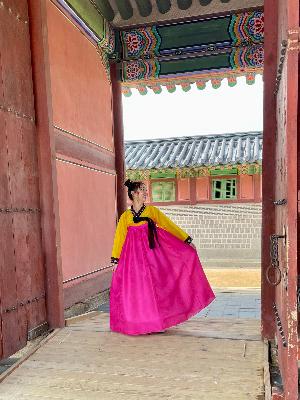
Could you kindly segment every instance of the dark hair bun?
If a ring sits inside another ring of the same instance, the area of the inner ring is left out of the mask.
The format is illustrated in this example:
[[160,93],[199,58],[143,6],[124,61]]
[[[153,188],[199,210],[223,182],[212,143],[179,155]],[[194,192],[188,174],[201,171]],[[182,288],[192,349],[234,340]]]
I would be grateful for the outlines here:
[[130,187],[132,183],[130,179],[129,179],[123,184],[129,188]]

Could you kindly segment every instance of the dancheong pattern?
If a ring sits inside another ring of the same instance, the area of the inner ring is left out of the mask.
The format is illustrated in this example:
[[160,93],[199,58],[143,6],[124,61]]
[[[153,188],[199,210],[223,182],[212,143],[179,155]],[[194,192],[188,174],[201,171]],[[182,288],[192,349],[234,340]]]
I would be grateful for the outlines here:
[[[177,46],[176,37],[172,39],[172,47],[170,41],[170,32],[166,33],[159,25],[154,26],[142,27],[129,30],[121,31],[120,34],[124,59],[150,58],[165,54],[173,54]],[[224,25],[228,22],[228,28],[224,30],[224,38],[218,37],[218,49],[228,48],[228,45],[235,46],[242,46],[254,44],[262,44],[264,39],[264,13],[261,11],[254,11],[231,15],[231,17],[219,17],[220,22],[224,21]],[[206,25],[215,19],[208,19],[190,22],[180,23],[181,29],[185,36],[185,46],[180,45],[180,54],[190,53],[192,48],[204,50],[216,45],[215,31],[211,31],[211,40],[206,37],[204,43],[199,42],[201,29],[205,29]],[[176,35],[176,24],[171,26],[173,34]],[[166,47],[166,42],[168,42],[170,47]],[[191,36],[191,30],[194,32]],[[178,57],[178,53],[174,54]]]
[[264,49],[262,45],[258,45],[260,46],[256,46],[237,48],[232,51],[231,58],[231,65],[233,69],[249,68],[262,68],[264,63]]
[[122,31],[121,35],[123,46],[123,54],[124,58],[138,58],[142,56],[152,56],[158,54],[158,49],[160,45],[161,41],[160,37],[157,32],[155,26],[150,27],[143,27],[136,29],[128,31]]
[[155,60],[133,60],[135,61],[123,62],[123,80],[128,81],[133,81],[137,80],[146,79],[157,78],[159,74],[159,63]]
[[102,48],[106,53],[111,54],[115,51],[115,34],[113,29],[111,25],[106,21],[104,21],[103,34],[103,36],[98,43],[98,46]]
[[239,45],[247,43],[262,43],[264,38],[264,15],[262,11],[258,11],[240,14],[234,15],[233,14],[229,30],[234,45]]
[[103,30],[103,36],[98,42],[98,53],[99,53],[102,64],[104,66],[107,77],[110,83],[111,80],[110,75],[110,65],[109,58],[113,55],[116,46],[115,33],[111,25],[106,21],[104,21]]
[[[205,89],[208,80],[214,89],[219,88],[223,79],[226,78],[230,87],[236,85],[238,76],[246,76],[246,82],[252,85],[255,81],[255,75],[262,73],[264,62],[264,12],[258,9],[257,10],[229,15],[183,22],[179,24],[160,25],[128,29],[120,32],[121,46],[123,92],[126,97],[131,95],[131,88],[136,88],[143,95],[147,93],[149,89],[159,94],[164,86],[168,92],[172,93],[176,90],[176,86],[181,86],[182,90],[189,91],[194,82],[199,90]],[[181,36],[177,38],[176,33],[178,28]]]

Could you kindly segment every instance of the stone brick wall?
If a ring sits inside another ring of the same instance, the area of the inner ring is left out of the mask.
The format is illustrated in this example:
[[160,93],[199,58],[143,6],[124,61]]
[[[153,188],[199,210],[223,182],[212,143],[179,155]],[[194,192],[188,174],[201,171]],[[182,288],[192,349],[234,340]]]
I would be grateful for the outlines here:
[[261,244],[261,203],[241,203],[239,204],[227,204],[184,206],[160,206],[159,208],[171,219],[191,236],[198,250],[199,255],[204,267],[219,268],[260,268]]

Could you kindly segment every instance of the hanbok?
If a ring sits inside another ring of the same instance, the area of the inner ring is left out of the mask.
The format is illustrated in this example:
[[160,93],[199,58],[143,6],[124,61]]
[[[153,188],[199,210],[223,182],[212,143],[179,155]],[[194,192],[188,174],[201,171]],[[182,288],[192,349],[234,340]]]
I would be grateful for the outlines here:
[[116,262],[117,266],[113,275],[110,293],[110,327],[112,331],[130,335],[138,335],[161,331],[185,321],[199,312],[211,303],[215,297],[203,270],[196,250],[190,244],[191,238],[156,207],[144,205],[137,214],[132,208],[122,214],[117,227],[112,254],[112,262]]

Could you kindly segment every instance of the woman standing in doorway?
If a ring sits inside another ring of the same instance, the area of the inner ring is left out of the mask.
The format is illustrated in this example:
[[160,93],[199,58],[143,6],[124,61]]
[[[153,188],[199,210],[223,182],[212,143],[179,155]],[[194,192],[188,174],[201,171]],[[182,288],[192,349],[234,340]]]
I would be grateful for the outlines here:
[[137,335],[158,332],[183,322],[199,312],[211,303],[215,296],[204,273],[195,248],[189,235],[182,230],[161,212],[157,207],[145,205],[147,190],[143,182],[133,182],[128,179],[125,183],[128,189],[128,195],[133,205],[121,215],[116,231],[112,254],[112,263],[116,264],[113,276],[110,295],[110,326],[112,331],[130,335]]

